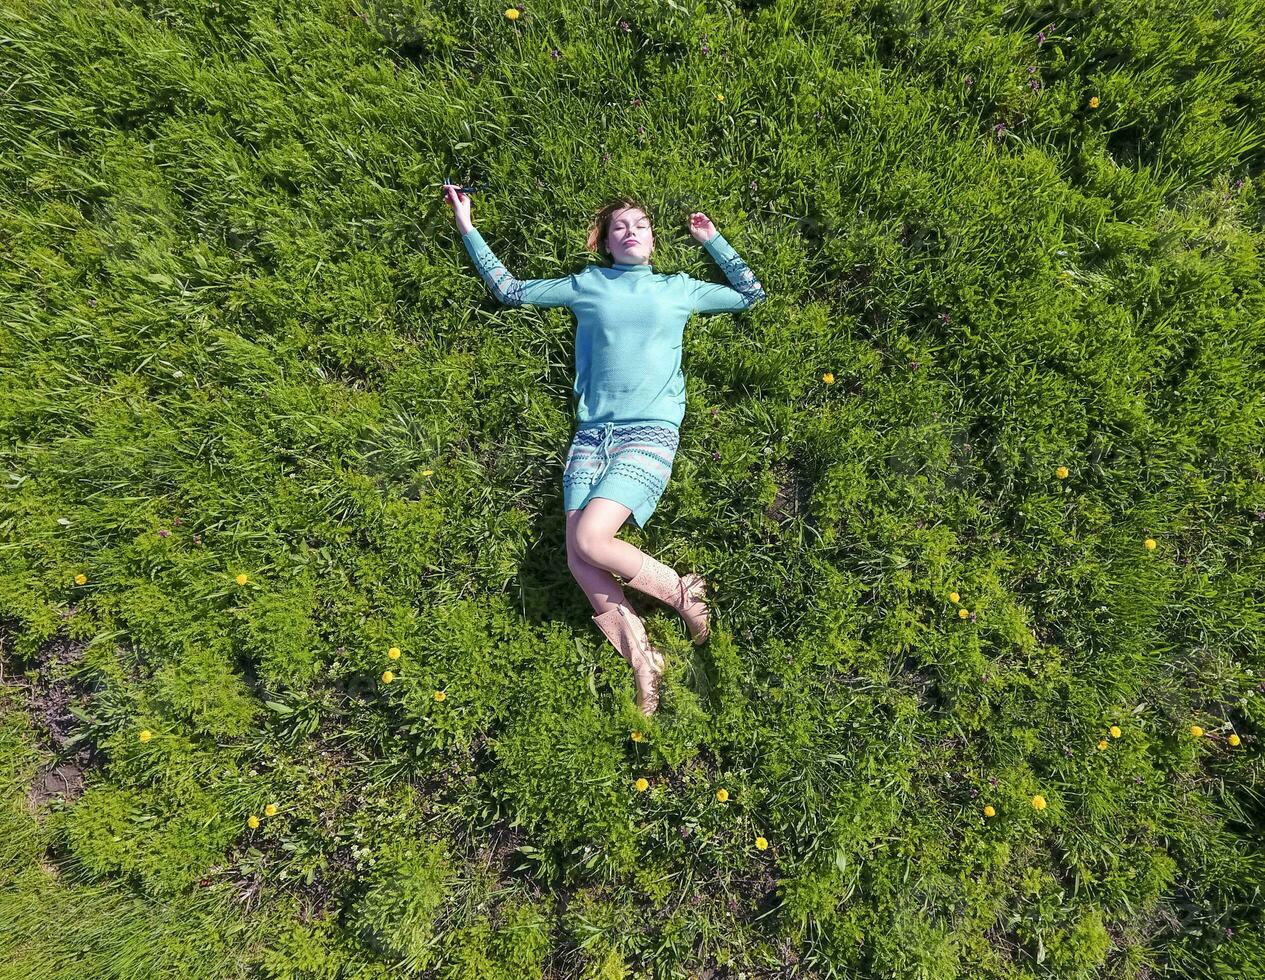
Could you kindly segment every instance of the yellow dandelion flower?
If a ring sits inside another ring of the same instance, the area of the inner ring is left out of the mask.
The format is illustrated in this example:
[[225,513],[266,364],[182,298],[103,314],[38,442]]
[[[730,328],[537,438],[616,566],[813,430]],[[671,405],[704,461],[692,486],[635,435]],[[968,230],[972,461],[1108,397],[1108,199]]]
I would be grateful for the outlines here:
[[151,730],[145,729],[140,731],[138,737],[141,742],[148,742],[152,737]]
[[716,100],[721,102],[725,101],[725,96],[720,93],[716,93]]
[[441,702],[446,699],[446,693],[442,690],[436,690],[433,695],[435,700]]
[[247,820],[248,826],[253,829],[259,828],[260,822],[258,816],[251,814]]
[[278,812],[278,808],[274,803],[270,803],[265,806],[264,811],[265,816],[273,816]]
[[1089,108],[1097,108],[1100,104],[1098,96],[1094,96],[1089,99]]
[[1096,747],[1100,750],[1106,749],[1108,744],[1106,740],[1099,740]]
[[423,470],[421,475],[426,476],[430,476],[435,472],[432,468]]
[[391,647],[388,651],[388,657],[393,660],[399,659],[401,655],[401,650],[397,647]]
[[1032,801],[1032,806],[1038,810],[1042,810],[1046,808],[1046,800],[1042,795],[1038,794],[1033,796]]
[[969,615],[969,611],[965,608],[959,608],[958,614],[960,618],[967,618]]
[[1228,737],[1228,743],[1232,746],[1238,746],[1240,743],[1240,737],[1235,733],[1231,733]]
[[995,816],[996,811],[992,805],[987,805],[983,808],[983,812],[986,817],[991,817]]
[[1110,735],[1114,738],[1120,738],[1122,733],[1120,728],[1116,725],[1112,725],[1109,730]]
[[640,777],[634,782],[635,789],[639,792],[643,792],[648,789],[649,785],[648,781],[644,777]]
[[716,799],[722,803],[727,801],[729,797],[727,790],[723,788],[721,788],[716,791]]
[[827,372],[822,375],[822,381],[826,384],[833,384],[835,379],[834,378],[833,373]]
[[504,16],[512,21],[518,19],[519,15],[519,11],[515,8],[509,8],[504,11]]
[[236,583],[240,585],[246,584],[248,580],[248,576],[244,573],[239,573],[235,578]]
[[1066,466],[1060,466],[1056,468],[1055,474],[1058,479],[1065,479],[1068,475],[1069,472]]
[[1193,737],[1198,738],[1204,734],[1204,730],[1200,726],[1196,725],[1192,725],[1190,728],[1190,732]]
[[1153,550],[1156,548],[1157,544],[1155,540],[1150,538],[1148,538],[1144,541],[1144,545],[1147,550]]
[[960,600],[960,595],[956,592],[951,592],[949,595],[949,599],[951,602],[957,604]]
[[638,730],[633,730],[630,735],[631,740],[635,742],[640,742],[644,739],[642,733]]
[[764,850],[768,848],[768,842],[764,836],[757,836],[755,839],[755,845],[757,849]]
[[381,678],[384,683],[390,683],[394,680],[395,676],[393,672],[389,670],[385,670],[382,675]]
[[75,576],[74,580],[77,585],[82,585],[86,583],[87,579],[85,574],[80,573]]

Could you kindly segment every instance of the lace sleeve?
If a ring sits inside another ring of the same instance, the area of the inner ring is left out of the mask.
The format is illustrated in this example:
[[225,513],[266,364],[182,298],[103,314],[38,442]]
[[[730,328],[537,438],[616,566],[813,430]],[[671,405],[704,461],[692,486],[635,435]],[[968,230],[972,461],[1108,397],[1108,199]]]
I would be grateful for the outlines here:
[[720,266],[731,285],[716,284],[685,277],[689,303],[693,311],[701,313],[724,311],[736,311],[746,309],[765,299],[767,294],[751,269],[719,232],[703,245]]
[[481,277],[495,297],[503,304],[513,307],[529,306],[546,307],[568,306],[575,297],[578,283],[574,274],[558,278],[519,280],[512,275],[487,244],[478,229],[472,228],[462,235],[462,240]]

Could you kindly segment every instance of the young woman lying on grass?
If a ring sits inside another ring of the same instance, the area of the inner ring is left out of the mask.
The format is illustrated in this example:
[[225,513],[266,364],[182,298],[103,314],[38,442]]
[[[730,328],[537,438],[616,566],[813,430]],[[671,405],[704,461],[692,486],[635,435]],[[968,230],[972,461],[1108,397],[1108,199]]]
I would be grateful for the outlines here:
[[614,535],[630,520],[642,528],[655,509],[670,477],[685,407],[685,383],[681,365],[683,327],[692,313],[745,310],[767,296],[754,274],[703,213],[690,214],[690,233],[716,260],[733,286],[704,282],[683,274],[656,274],[649,261],[655,243],[648,209],[628,197],[607,203],[594,217],[586,246],[611,260],[611,265],[589,264],[578,272],[560,278],[520,280],[511,275],[472,225],[470,197],[455,185],[445,183],[444,189],[466,248],[484,281],[499,301],[509,306],[568,307],[577,317],[575,394],[577,401],[577,427],[568,452],[563,479],[568,566],[596,612],[591,618],[634,670],[638,708],[648,716],[657,709],[664,658],[648,641],[643,623],[629,605],[619,582],[668,604],[684,618],[695,644],[705,643],[709,634],[708,582],[698,573],[682,575]]

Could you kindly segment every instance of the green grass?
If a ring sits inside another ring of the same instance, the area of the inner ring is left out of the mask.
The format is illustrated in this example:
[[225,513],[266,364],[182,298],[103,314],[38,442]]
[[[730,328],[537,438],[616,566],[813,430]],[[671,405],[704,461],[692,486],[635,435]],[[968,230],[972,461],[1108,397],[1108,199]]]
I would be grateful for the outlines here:
[[[1265,976],[1263,804],[1265,475],[1265,211],[1265,3],[984,5],[882,2],[531,4],[513,24],[500,6],[432,1],[8,2],[0,13],[0,428],[5,492],[0,497],[0,979],[566,977],[1244,978]],[[474,272],[439,191],[445,178],[478,179],[474,222],[520,279],[580,268],[588,215],[611,194],[637,192],[657,208],[655,267],[721,279],[687,232],[686,214],[705,211],[755,270],[770,297],[751,312],[697,318],[686,327],[687,413],[672,480],[651,525],[624,537],[677,568],[703,570],[718,590],[711,642],[696,650],[670,610],[639,603],[670,665],[660,714],[640,722],[628,669],[600,635],[566,566],[560,480],[571,429],[572,314],[498,306]]]

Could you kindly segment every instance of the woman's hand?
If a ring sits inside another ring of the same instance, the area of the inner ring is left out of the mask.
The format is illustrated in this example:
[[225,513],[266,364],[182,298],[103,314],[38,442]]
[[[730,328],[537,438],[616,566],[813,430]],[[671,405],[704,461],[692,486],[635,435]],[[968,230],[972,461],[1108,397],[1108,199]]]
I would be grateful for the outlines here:
[[705,243],[719,233],[711,221],[704,213],[696,212],[689,215],[690,225],[690,235],[701,244]]
[[462,192],[459,186],[445,182],[443,186],[447,201],[453,210],[456,224],[462,235],[473,227],[471,213],[471,200],[470,195]]

